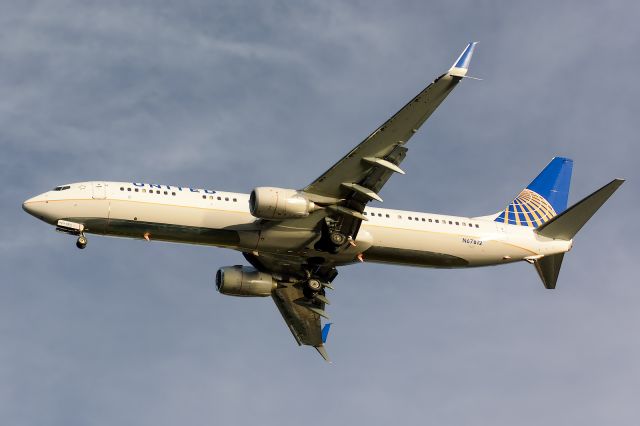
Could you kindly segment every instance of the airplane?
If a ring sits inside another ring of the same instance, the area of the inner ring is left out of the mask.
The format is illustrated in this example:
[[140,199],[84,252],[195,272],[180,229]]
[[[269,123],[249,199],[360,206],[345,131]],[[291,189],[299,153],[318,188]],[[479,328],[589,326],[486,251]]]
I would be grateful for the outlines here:
[[407,154],[406,144],[454,88],[465,78],[477,42],[468,44],[449,70],[438,77],[396,113],[318,178],[302,189],[257,187],[249,194],[139,182],[88,181],[63,185],[24,201],[23,210],[54,227],[58,231],[76,236],[78,249],[86,248],[88,234],[214,246],[240,251],[251,266],[238,265],[221,267],[216,273],[215,284],[221,294],[235,296],[272,298],[298,344],[312,346],[330,363],[325,346],[331,323],[322,324],[322,318],[329,320],[325,307],[330,304],[327,294],[341,266],[370,262],[437,268],[461,268],[527,262],[535,266],[545,288],[554,290],[565,252],[571,250],[574,236],[625,180],[615,179],[567,209],[573,160],[557,156],[499,213],[476,217],[466,217],[382,208],[368,204],[383,201],[379,192],[393,174],[406,174],[399,166]]

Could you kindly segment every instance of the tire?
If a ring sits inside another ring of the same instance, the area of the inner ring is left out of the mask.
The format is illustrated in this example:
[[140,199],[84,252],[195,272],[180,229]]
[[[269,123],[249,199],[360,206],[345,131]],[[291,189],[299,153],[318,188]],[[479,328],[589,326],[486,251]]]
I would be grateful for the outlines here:
[[77,239],[76,243],[76,247],[80,249],[84,249],[86,247],[87,243],[88,242],[86,237],[85,236],[81,236]]
[[339,246],[343,245],[346,241],[346,239],[347,239],[345,235],[339,232],[332,232],[330,235],[330,239],[333,244],[337,246]]
[[308,280],[306,284],[308,289],[314,292],[319,292],[322,288],[322,283],[318,280],[313,278]]

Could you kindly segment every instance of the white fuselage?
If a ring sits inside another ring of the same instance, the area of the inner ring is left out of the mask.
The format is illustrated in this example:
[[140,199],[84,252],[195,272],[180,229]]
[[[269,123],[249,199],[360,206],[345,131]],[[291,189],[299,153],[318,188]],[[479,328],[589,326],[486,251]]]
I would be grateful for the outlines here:
[[[249,195],[245,194],[170,186],[114,182],[83,182],[58,187],[64,189],[47,192],[25,201],[23,208],[31,214],[48,223],[55,225],[61,219],[83,224],[85,232],[102,235],[218,246],[256,254],[265,253],[307,256],[315,255],[312,242],[316,234],[308,229],[301,229],[257,219],[249,212]],[[493,216],[474,218],[367,207],[364,212],[368,220],[363,222],[356,239],[349,249],[335,255],[322,252],[316,253],[336,266],[355,262],[359,260],[429,267],[466,267],[492,265],[524,260],[532,260],[542,256],[569,251],[573,242],[549,239],[538,235],[529,227],[509,225],[495,222]]]

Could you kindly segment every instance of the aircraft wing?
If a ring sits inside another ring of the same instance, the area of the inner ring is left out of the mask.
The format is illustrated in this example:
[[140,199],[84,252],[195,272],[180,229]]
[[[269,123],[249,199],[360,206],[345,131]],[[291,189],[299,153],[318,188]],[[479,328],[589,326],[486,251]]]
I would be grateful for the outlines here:
[[330,198],[342,200],[357,196],[367,201],[374,199],[382,201],[377,194],[393,172],[405,174],[398,166],[404,158],[407,150],[404,146],[466,74],[474,50],[477,42],[469,43],[449,71],[437,78],[401,109],[328,170],[303,190],[314,199],[313,195]]
[[[324,309],[329,302],[325,294],[325,288],[332,288],[330,283],[337,275],[335,268],[325,268],[319,267],[313,273],[322,279],[325,287],[314,295],[305,294],[303,285],[294,283],[283,284],[273,291],[271,296],[298,345],[306,345],[314,347],[326,361],[331,362],[324,346],[330,327],[330,323],[325,324],[322,328],[321,317],[329,319]],[[272,273],[281,274],[304,276],[305,272],[303,265],[304,259],[294,256],[289,256],[262,254],[258,257],[254,254],[245,252],[244,256],[256,269]]]
[[279,288],[272,292],[272,297],[282,316],[298,344],[312,346],[322,355],[325,360],[329,361],[328,355],[323,345],[326,339],[326,333],[321,327],[321,316],[318,312],[324,312],[325,303],[318,300],[311,301],[305,297],[301,288],[292,285],[283,288]]
[[[362,213],[366,204],[372,200],[383,201],[377,194],[393,173],[404,173],[399,167],[407,152],[406,143],[466,74],[476,43],[469,43],[452,67],[428,86],[399,111],[321,176],[302,190],[309,199],[323,208],[304,218],[260,222],[262,238],[270,232],[284,232],[302,229],[317,229],[319,235],[306,243],[323,252],[337,253],[342,250],[346,250],[356,237],[362,220],[367,220]],[[325,264],[310,271],[310,263],[303,253],[277,254],[262,253],[258,254],[244,253],[248,261],[259,270],[284,275],[302,277],[301,281],[312,277],[321,279],[323,286],[322,291],[310,293],[303,285],[295,282],[284,284],[272,292],[273,299],[298,344],[313,346],[328,362],[328,357],[324,345],[329,325],[321,329],[321,317],[327,318],[324,308],[329,302],[325,295],[325,288],[331,288],[330,284],[337,274],[335,267]],[[341,237],[335,241],[330,238],[333,234]]]

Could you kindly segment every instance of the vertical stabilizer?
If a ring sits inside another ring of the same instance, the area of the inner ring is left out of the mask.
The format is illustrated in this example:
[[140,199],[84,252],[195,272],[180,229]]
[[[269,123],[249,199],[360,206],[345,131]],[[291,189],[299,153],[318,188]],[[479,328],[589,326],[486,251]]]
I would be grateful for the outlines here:
[[556,156],[545,168],[498,216],[494,221],[509,224],[536,228],[564,211],[567,207],[573,164],[571,159]]

